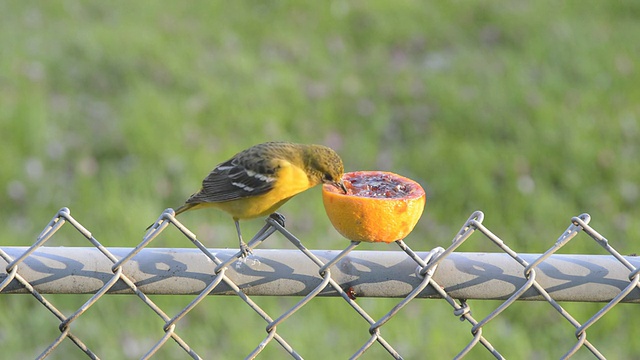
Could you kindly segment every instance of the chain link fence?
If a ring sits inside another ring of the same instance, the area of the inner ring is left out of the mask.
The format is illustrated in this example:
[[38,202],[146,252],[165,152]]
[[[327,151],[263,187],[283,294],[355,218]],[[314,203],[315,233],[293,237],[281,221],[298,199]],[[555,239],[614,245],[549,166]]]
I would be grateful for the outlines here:
[[[619,302],[640,302],[639,279],[640,260],[620,255],[605,238],[589,225],[590,215],[584,214],[572,218],[569,226],[544,254],[519,254],[483,225],[484,214],[478,210],[471,215],[446,249],[439,247],[427,252],[415,252],[401,240],[396,242],[400,251],[357,251],[358,242],[352,242],[342,251],[311,251],[295,236],[284,227],[284,219],[277,214],[270,216],[263,227],[248,244],[252,250],[277,231],[295,246],[298,250],[257,250],[247,259],[241,259],[239,251],[207,249],[192,232],[177,220],[172,209],[166,209],[135,248],[106,248],[63,207],[54,217],[30,247],[0,247],[0,256],[6,264],[4,273],[0,272],[0,294],[29,293],[59,320],[60,335],[43,350],[38,359],[47,358],[67,338],[93,360],[99,358],[74,331],[74,322],[108,293],[133,293],[161,319],[163,335],[141,358],[149,359],[170,340],[175,341],[191,358],[200,359],[198,352],[179,335],[179,322],[207,296],[220,294],[237,296],[266,322],[266,334],[263,340],[247,351],[249,359],[256,358],[267,345],[277,344],[295,359],[303,359],[297,348],[278,332],[278,327],[317,296],[338,296],[362,318],[368,327],[368,338],[349,358],[358,359],[376,344],[384,348],[392,358],[401,359],[403,355],[384,336],[385,324],[415,298],[440,298],[452,307],[454,315],[470,325],[470,340],[455,358],[462,358],[477,346],[483,348],[496,358],[504,358],[483,333],[483,328],[518,300],[536,300],[548,302],[575,330],[576,343],[562,356],[567,359],[584,347],[596,358],[606,358],[587,338],[587,330]],[[64,224],[70,224],[93,245],[85,248],[56,248],[44,246]],[[555,253],[581,232],[585,233],[605,250],[605,255],[559,255]],[[148,249],[149,245],[169,226],[175,226],[196,248],[187,249]],[[91,293],[91,298],[71,314],[64,314],[44,296],[52,293]],[[281,314],[269,314],[250,298],[256,295],[279,296],[300,296],[301,300]],[[197,294],[190,303],[176,313],[168,314],[148,296],[155,294],[191,294]],[[584,322],[577,321],[558,301],[604,301],[604,306]],[[373,318],[356,300],[360,297],[382,297],[399,298],[399,302],[380,318]],[[491,241],[500,251],[496,253],[453,253],[475,233]],[[500,305],[483,319],[476,319],[472,315],[467,299],[502,299]],[[158,270],[159,255],[168,256],[196,268]],[[377,264],[385,273],[358,270],[364,263]],[[287,271],[281,271],[277,264],[286,264]],[[50,262],[63,263],[64,266],[53,266]]]

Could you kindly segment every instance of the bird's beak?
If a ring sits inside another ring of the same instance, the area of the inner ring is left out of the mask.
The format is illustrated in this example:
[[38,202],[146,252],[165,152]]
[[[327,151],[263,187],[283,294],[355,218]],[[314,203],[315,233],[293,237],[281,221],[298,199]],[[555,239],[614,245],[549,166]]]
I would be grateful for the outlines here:
[[335,186],[342,190],[346,195],[348,191],[346,187],[344,184],[343,180],[339,180],[341,181],[335,182]]

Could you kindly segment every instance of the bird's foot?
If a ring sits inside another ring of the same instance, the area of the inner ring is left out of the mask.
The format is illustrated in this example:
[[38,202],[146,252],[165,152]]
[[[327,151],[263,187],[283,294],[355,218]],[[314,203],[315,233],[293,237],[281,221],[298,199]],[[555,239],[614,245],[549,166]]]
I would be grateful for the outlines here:
[[277,222],[283,227],[285,227],[285,216],[279,213],[276,212],[271,214],[270,213],[269,217]]
[[242,242],[240,243],[240,247],[241,257],[243,258],[247,258],[251,253],[252,255],[252,250],[246,243]]

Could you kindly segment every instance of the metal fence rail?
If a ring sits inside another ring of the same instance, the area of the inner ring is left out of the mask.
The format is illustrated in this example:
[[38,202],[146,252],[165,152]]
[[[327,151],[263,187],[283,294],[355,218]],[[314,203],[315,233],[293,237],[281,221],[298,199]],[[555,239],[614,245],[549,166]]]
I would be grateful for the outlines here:
[[[56,214],[31,247],[0,247],[0,257],[5,263],[5,273],[0,272],[0,293],[29,293],[59,319],[60,335],[38,356],[43,359],[53,352],[64,339],[69,339],[91,358],[98,358],[73,331],[73,322],[106,294],[134,294],[164,321],[164,334],[142,358],[150,358],[171,338],[194,359],[201,358],[177,333],[177,323],[208,295],[230,295],[239,297],[267,323],[266,336],[246,358],[254,358],[273,340],[294,358],[303,358],[277,331],[277,327],[316,296],[339,296],[369,324],[369,339],[350,358],[358,358],[377,342],[395,359],[403,357],[383,336],[384,324],[415,298],[442,298],[453,308],[454,314],[470,324],[472,337],[457,357],[461,358],[479,344],[497,358],[504,358],[483,335],[483,328],[517,300],[533,300],[546,301],[575,328],[576,342],[563,356],[568,358],[584,346],[597,358],[605,358],[587,339],[586,330],[619,302],[639,302],[640,258],[621,256],[602,235],[589,226],[590,217],[587,213],[571,219],[571,224],[545,254],[518,254],[482,224],[484,214],[480,212],[473,213],[453,239],[451,247],[416,253],[402,241],[396,241],[400,251],[356,251],[357,242],[352,242],[343,251],[309,250],[283,226],[277,215],[272,216],[248,245],[253,249],[275,232],[279,232],[294,244],[298,250],[255,250],[253,256],[239,261],[239,251],[205,248],[195,235],[175,219],[173,209],[167,209],[150,229],[136,248],[106,248],[64,208]],[[604,248],[606,255],[560,255],[554,254],[582,231]],[[195,245],[195,249],[151,249],[146,247],[171,224]],[[66,223],[70,224],[88,240],[92,247],[64,248],[43,246]],[[269,315],[250,298],[257,295],[303,297],[292,308],[276,316]],[[55,293],[86,293],[94,295],[71,315],[65,315],[43,296]],[[175,314],[168,315],[148,297],[156,294],[197,294],[189,304]],[[557,301],[586,301],[607,303],[584,323],[577,322]],[[356,297],[377,297],[398,298],[399,302],[382,317],[375,319],[357,303]],[[456,249],[475,232],[496,244],[499,253],[454,253]],[[483,319],[473,318],[466,299],[503,299],[497,308]]]

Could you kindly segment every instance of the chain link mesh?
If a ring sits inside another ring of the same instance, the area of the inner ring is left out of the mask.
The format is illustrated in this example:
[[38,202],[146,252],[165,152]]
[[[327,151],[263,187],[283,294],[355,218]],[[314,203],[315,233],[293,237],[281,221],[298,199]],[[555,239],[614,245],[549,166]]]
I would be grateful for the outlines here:
[[[172,209],[165,210],[145,235],[142,241],[124,257],[118,258],[98,241],[87,229],[71,216],[69,209],[63,207],[53,218],[38,237],[35,243],[19,256],[12,257],[0,247],[0,256],[6,263],[4,279],[0,283],[0,294],[4,291],[10,283],[18,283],[59,320],[60,335],[36,358],[42,359],[53,353],[65,339],[69,339],[92,360],[100,358],[72,331],[74,322],[106,294],[117,283],[123,283],[164,322],[162,329],[163,335],[141,358],[150,359],[169,339],[173,339],[191,358],[200,359],[198,354],[178,333],[178,322],[196,307],[208,295],[223,283],[266,323],[266,336],[246,357],[253,360],[269,344],[276,343],[295,359],[303,359],[292,344],[288,343],[278,331],[278,327],[322,292],[330,288],[348,304],[368,325],[369,337],[350,358],[357,359],[377,343],[385,349],[392,358],[401,359],[403,355],[383,336],[385,324],[429,286],[453,308],[454,315],[470,325],[471,339],[455,358],[462,358],[479,344],[496,358],[503,359],[502,355],[483,334],[483,328],[526,293],[534,290],[575,329],[576,342],[562,357],[569,358],[582,348],[587,348],[597,359],[604,359],[604,355],[588,340],[586,331],[632,291],[637,288],[640,280],[639,270],[609,244],[608,240],[589,225],[590,215],[584,214],[572,218],[570,226],[562,233],[554,245],[533,261],[528,262],[483,225],[484,214],[479,211],[473,213],[454,237],[451,245],[446,249],[438,247],[421,257],[401,240],[395,243],[416,265],[416,274],[421,280],[419,285],[381,317],[376,319],[357,303],[352,289],[344,289],[332,276],[332,268],[358,246],[359,242],[352,242],[334,258],[324,262],[303,245],[301,241],[284,227],[284,219],[276,213],[270,216],[263,227],[247,245],[253,250],[274,233],[279,232],[287,239],[316,266],[320,283],[292,307],[280,314],[269,314],[254,302],[227,274],[228,267],[240,258],[240,252],[224,261],[220,259],[205,247],[192,232],[177,220]],[[628,270],[628,284],[617,295],[586,321],[581,323],[562,307],[536,279],[538,267],[581,232],[585,233]],[[56,307],[20,274],[21,265],[38,249],[44,246],[61,227],[68,222],[112,263],[111,270],[113,274],[94,295],[70,315],[66,315]],[[125,272],[124,265],[154,240],[169,226],[175,227],[212,262],[212,280],[190,303],[175,314],[167,314],[142,291],[136,286],[136,281]],[[453,298],[433,277],[441,263],[475,233],[489,240],[522,267],[522,275],[526,281],[493,311],[482,319],[475,319],[466,300]]]

